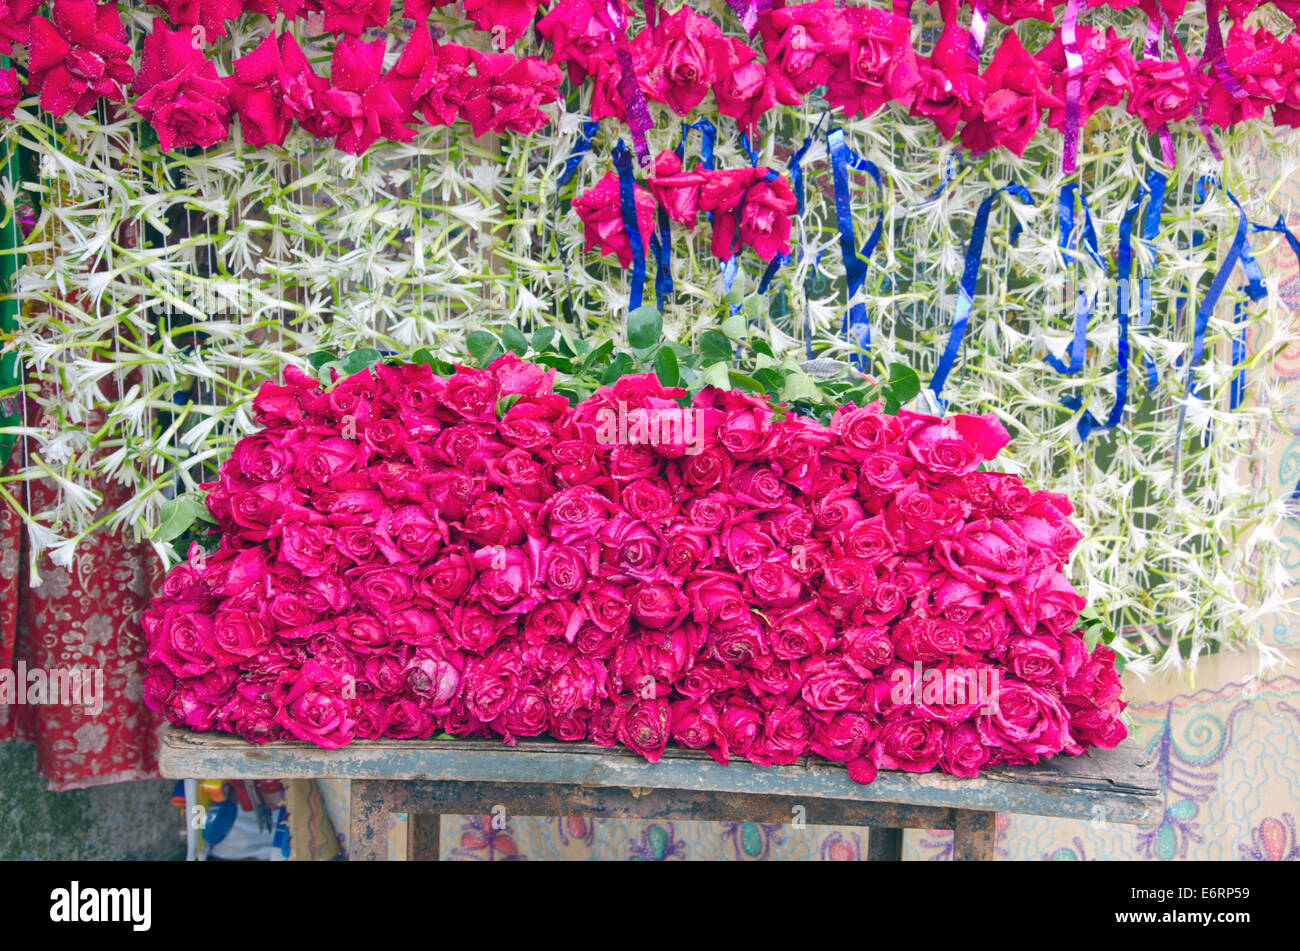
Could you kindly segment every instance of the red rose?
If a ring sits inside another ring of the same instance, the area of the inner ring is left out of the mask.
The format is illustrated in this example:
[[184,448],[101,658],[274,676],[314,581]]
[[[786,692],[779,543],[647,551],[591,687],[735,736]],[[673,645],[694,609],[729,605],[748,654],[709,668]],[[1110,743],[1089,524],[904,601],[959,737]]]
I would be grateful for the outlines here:
[[[595,186],[573,200],[573,210],[583,222],[585,239],[584,251],[599,245],[601,255],[612,254],[617,257],[621,266],[628,269],[633,263],[633,250],[623,221],[618,173],[610,171]],[[651,192],[640,186],[634,186],[634,200],[637,224],[643,250],[648,249],[650,237],[654,230],[655,200]]]

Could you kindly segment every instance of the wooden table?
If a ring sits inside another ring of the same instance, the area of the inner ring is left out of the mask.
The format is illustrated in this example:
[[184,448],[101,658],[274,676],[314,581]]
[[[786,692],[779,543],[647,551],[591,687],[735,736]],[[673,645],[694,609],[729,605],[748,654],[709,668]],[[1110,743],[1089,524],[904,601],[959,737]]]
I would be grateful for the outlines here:
[[359,741],[332,752],[294,741],[255,745],[231,736],[168,727],[161,746],[160,767],[163,777],[212,779],[333,778],[351,781],[351,860],[387,859],[387,812],[408,813],[408,857],[419,861],[438,858],[439,815],[573,816],[869,826],[868,858],[878,860],[901,858],[903,828],[954,829],[954,860],[991,860],[997,811],[1124,823],[1154,823],[1163,804],[1154,770],[1131,741],[1114,750],[1093,750],[1078,758],[1063,756],[1039,765],[988,769],[977,779],[883,771],[871,785],[854,784],[842,766],[809,757],[792,766],[761,767],[739,761],[721,767],[703,752],[670,748],[656,765],[625,749],[528,739],[511,748],[496,740]]

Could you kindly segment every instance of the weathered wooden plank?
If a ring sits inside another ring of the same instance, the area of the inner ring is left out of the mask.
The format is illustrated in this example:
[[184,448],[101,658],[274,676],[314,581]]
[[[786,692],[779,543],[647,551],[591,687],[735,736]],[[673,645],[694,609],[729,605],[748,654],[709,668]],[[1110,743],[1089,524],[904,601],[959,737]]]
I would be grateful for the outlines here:
[[409,861],[439,861],[440,837],[440,814],[417,813],[408,813],[408,834],[407,857]]
[[810,825],[877,825],[894,828],[953,828],[959,810],[892,803],[790,797],[693,790],[640,789],[525,783],[446,782],[415,780],[402,783],[402,788],[394,793],[386,787],[374,790],[386,797],[389,809],[410,814],[482,815],[486,818],[557,815],[656,820],[689,820],[745,822],[793,826],[796,819]]
[[[867,855],[869,861],[898,861],[902,860],[903,844],[903,829],[874,825],[869,828]],[[942,826],[927,826],[927,828],[938,828]]]
[[350,814],[349,861],[386,861],[389,857],[388,834],[388,813],[401,810],[397,808],[403,800],[402,783],[379,780],[353,780],[350,784]]
[[961,810],[955,813],[953,848],[953,861],[992,861],[994,857],[996,834],[996,813]]
[[793,766],[761,767],[739,761],[723,767],[699,751],[671,749],[654,765],[628,750],[539,740],[508,747],[490,739],[407,741],[383,740],[358,742],[331,752],[307,744],[283,742],[258,746],[222,734],[197,734],[172,726],[165,732],[160,752],[160,771],[169,778],[288,778],[307,777],[488,782],[532,782],[577,785],[697,790],[867,802],[891,802],[992,812],[997,811],[1093,819],[1100,805],[1107,822],[1154,822],[1161,805],[1157,778],[1136,747],[1128,743],[1113,751],[1093,750],[1079,758],[1062,757],[1039,766],[992,769],[976,779],[882,771],[874,783],[864,786],[851,782],[843,766],[809,758]]

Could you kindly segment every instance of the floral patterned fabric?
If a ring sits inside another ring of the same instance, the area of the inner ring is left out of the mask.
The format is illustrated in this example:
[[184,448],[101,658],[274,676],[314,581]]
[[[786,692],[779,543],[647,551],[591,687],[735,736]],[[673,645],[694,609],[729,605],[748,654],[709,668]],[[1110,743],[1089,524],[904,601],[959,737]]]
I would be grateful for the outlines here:
[[[97,532],[80,545],[68,570],[43,561],[39,568],[40,586],[29,586],[28,541],[20,517],[8,506],[0,506],[0,667],[15,670],[21,661],[28,668],[78,668],[103,671],[103,707],[96,716],[78,705],[0,704],[0,740],[23,739],[36,743],[38,768],[53,792],[157,776],[157,736],[161,722],[143,706],[139,660],[143,654],[143,633],[138,620],[161,576],[161,566],[148,544],[126,543],[119,535]],[[57,490],[43,483],[32,482],[29,508],[39,511],[53,504]],[[104,506],[117,506],[129,490],[106,481],[93,487],[104,495]],[[18,445],[8,461],[7,474],[22,464],[22,445]]]

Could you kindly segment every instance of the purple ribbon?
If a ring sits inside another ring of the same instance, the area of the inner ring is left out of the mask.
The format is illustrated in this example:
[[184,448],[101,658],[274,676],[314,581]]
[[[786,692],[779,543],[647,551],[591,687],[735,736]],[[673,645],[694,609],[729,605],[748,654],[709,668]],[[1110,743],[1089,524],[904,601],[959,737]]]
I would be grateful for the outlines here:
[[1234,77],[1227,61],[1219,18],[1219,0],[1206,0],[1206,14],[1208,34],[1205,52],[1205,58],[1211,61],[1219,78],[1232,96],[1238,100],[1247,99],[1248,93]]
[[982,52],[985,43],[988,23],[987,0],[974,0],[974,7],[972,15],[971,30],[967,50],[967,57],[978,66],[981,60]]
[[756,29],[758,16],[756,8],[755,0],[728,0],[728,5],[738,18],[748,35],[752,36]]
[[[1180,65],[1189,84],[1189,93],[1195,91],[1198,84],[1197,73],[1192,67],[1187,55],[1175,33],[1167,12],[1161,3],[1157,3],[1164,31],[1170,36]],[[1199,128],[1216,161],[1223,162],[1223,156],[1218,148],[1211,128],[1205,114],[1204,97],[1198,94],[1194,111]]]
[[626,36],[627,20],[618,4],[612,0],[607,0],[603,9],[597,11],[597,17],[605,27],[616,48],[616,56],[621,72],[619,88],[638,163],[643,168],[649,167],[651,161],[645,132],[654,127],[644,95],[640,89]]
[[644,168],[650,165],[649,147],[645,133],[654,126],[645,98],[640,88],[630,51],[622,45],[615,52],[622,71],[620,90],[624,103],[626,114],[639,164]]
[[[1144,44],[1144,58],[1150,60],[1159,59],[1159,52],[1160,24],[1158,20],[1149,16]],[[1171,134],[1167,123],[1160,126],[1157,133],[1161,147],[1163,160],[1165,164],[1171,167],[1176,166],[1176,154],[1174,150]]]
[[1081,121],[1081,78],[1083,59],[1078,46],[1077,23],[1079,0],[1068,0],[1062,28],[1062,38],[1067,67],[1065,118],[1064,138],[1065,142],[1065,152],[1063,160],[1063,169],[1066,174],[1073,174],[1077,169],[1077,159]]

